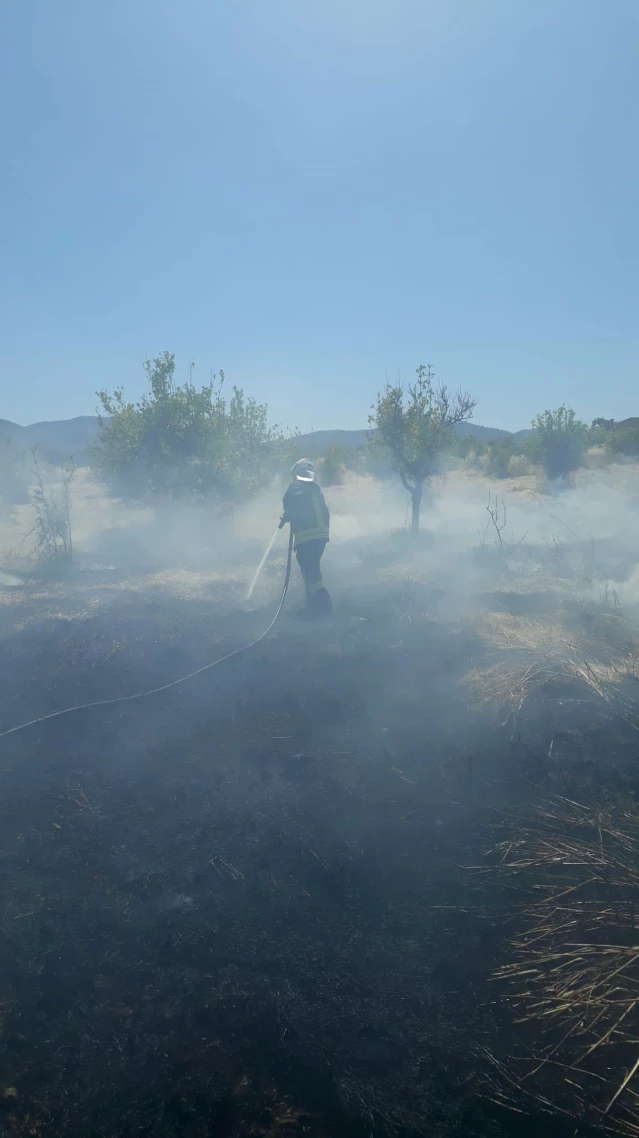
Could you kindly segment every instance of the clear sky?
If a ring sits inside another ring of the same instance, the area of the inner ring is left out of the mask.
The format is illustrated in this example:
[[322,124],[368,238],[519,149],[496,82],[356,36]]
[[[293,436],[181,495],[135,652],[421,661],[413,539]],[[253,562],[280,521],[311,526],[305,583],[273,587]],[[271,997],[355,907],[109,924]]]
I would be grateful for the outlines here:
[[566,402],[583,417],[639,415],[639,0],[4,0],[0,8],[0,117],[4,163],[0,179],[0,417],[23,423],[95,412],[95,389],[119,385],[136,398],[145,384],[140,361],[165,349],[176,352],[179,376],[204,381],[215,368],[268,404],[273,419],[300,429],[364,426],[370,404],[386,375],[409,380],[417,364],[432,362],[440,379],[478,395],[477,422],[514,429],[527,425],[534,412]]

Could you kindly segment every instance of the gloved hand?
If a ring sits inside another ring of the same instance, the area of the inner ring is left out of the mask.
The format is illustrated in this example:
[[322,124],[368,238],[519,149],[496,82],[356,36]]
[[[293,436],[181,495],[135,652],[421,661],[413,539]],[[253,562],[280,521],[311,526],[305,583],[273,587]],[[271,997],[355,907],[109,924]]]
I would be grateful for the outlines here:
[[278,528],[279,529],[281,530],[287,522],[287,519],[283,516],[280,520]]

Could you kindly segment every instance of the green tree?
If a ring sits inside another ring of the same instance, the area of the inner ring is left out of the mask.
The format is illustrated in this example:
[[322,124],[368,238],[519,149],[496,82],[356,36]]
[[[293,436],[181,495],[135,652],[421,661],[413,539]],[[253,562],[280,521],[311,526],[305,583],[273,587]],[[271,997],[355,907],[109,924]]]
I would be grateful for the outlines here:
[[149,389],[137,403],[126,402],[121,388],[112,393],[98,392],[102,411],[96,457],[98,467],[106,479],[135,495],[150,491],[174,496],[191,495],[201,496],[213,492],[230,499],[248,496],[276,471],[284,442],[281,432],[268,425],[267,408],[234,387],[228,402],[223,391],[225,378],[223,370],[198,390],[191,381],[181,386],[175,383],[175,356],[167,352],[144,363]]
[[599,430],[606,432],[612,431],[615,427],[615,419],[607,419],[603,417],[596,417],[591,424],[591,432],[595,432]]
[[587,425],[577,418],[574,410],[563,405],[553,411],[546,410],[532,421],[532,430],[527,442],[527,449],[532,460],[541,464],[549,478],[554,479],[562,477],[577,469],[582,463],[589,435]]
[[470,418],[478,401],[466,392],[450,393],[445,385],[433,387],[434,373],[431,365],[420,365],[416,370],[417,380],[405,390],[401,385],[388,383],[379,395],[369,422],[375,430],[373,445],[382,447],[388,451],[404,486],[410,494],[412,506],[412,533],[418,534],[424,483],[434,474],[440,456],[454,444],[453,426]]

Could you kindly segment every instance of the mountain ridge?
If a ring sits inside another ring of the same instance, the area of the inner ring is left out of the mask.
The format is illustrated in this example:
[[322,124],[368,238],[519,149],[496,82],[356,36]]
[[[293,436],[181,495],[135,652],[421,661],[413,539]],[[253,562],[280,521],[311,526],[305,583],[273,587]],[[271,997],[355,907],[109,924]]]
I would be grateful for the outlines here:
[[77,459],[86,456],[89,448],[97,438],[98,420],[97,416],[79,416],[67,420],[51,421],[43,421],[23,426],[4,419],[0,419],[0,444],[19,452],[23,452],[37,448],[50,461],[56,462],[73,457]]
[[[72,457],[76,459],[87,458],[89,449],[96,442],[99,420],[97,416],[78,416],[67,420],[43,421],[23,426],[0,418],[0,444],[22,452],[36,448],[50,461],[61,461]],[[308,432],[295,437],[296,449],[305,448],[317,455],[323,453],[329,446],[342,446],[353,450],[363,445],[369,433],[366,429],[356,430],[328,429]],[[471,423],[461,423],[455,429],[460,438],[473,435],[483,442],[505,437],[525,438],[527,431],[513,432]]]

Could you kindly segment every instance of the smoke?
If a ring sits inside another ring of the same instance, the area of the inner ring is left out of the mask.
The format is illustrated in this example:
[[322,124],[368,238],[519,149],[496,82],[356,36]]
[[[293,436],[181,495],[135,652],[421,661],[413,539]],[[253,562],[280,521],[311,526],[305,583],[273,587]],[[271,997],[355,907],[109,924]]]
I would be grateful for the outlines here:
[[[342,485],[324,490],[331,512],[331,542],[325,557],[326,572],[345,584],[349,574],[370,586],[392,574],[445,578],[447,591],[464,597],[507,569],[521,577],[538,575],[553,557],[583,589],[588,576],[595,590],[613,589],[628,602],[637,603],[639,488],[636,465],[619,465],[581,470],[570,487],[546,486],[537,475],[494,481],[473,472],[456,470],[436,478],[424,496],[421,539],[413,544],[407,532],[411,501],[398,480],[383,481],[348,472]],[[232,510],[217,503],[151,502],[136,504],[109,497],[88,471],[79,471],[72,486],[72,526],[77,565],[82,569],[108,568],[134,572],[218,574],[248,587],[280,516],[282,488],[276,481],[246,504]],[[29,532],[33,527],[32,507],[24,503],[10,507],[5,502],[0,523],[2,586],[18,587],[20,569],[29,566]],[[284,538],[267,558],[265,582],[267,594],[286,551]],[[501,536],[486,507],[497,512]],[[55,472],[49,472],[50,486],[55,491]],[[265,589],[259,588],[256,597],[264,599]]]
[[0,586],[6,588],[14,588],[21,587],[24,583],[22,579],[17,577],[14,575],[0,572]]
[[[499,1052],[485,1009],[472,1027],[481,984],[498,951],[485,930],[498,927],[478,885],[470,906],[460,866],[482,864],[486,827],[512,806],[512,784],[521,771],[512,728],[500,734],[494,710],[471,701],[469,672],[489,668],[487,691],[495,696],[494,657],[516,660],[541,652],[555,682],[565,659],[578,670],[583,633],[568,624],[584,605],[585,615],[639,604],[636,467],[582,471],[571,486],[546,487],[535,474],[497,482],[460,470],[437,477],[425,497],[419,540],[407,530],[410,502],[400,483],[353,475],[326,492],[333,525],[322,568],[336,608],[334,621],[315,625],[293,619],[302,584],[294,565],[290,602],[268,643],[158,697],[63,718],[6,741],[4,840],[11,849],[8,914],[17,917],[24,977],[9,982],[23,995],[34,982],[59,987],[58,971],[94,945],[97,927],[107,948],[101,968],[122,1006],[136,1008],[134,1060],[150,1038],[155,1049],[144,1097],[163,1097],[175,1074],[156,1076],[157,1000],[139,1000],[140,968],[161,985],[161,1006],[176,1004],[180,1051],[196,1039],[183,1099],[221,1067],[200,1042],[232,1038],[231,1027],[265,1000],[264,1022],[286,1025],[272,1043],[273,1064],[293,1045],[308,1069],[329,1053],[340,1095],[355,1114],[364,1100],[399,1127],[429,1127],[440,1066],[456,1071],[464,1055],[474,1070],[477,1038]],[[287,531],[276,538],[248,609],[245,594],[280,516],[282,487],[274,483],[247,504],[232,510],[211,503],[129,503],[108,497],[87,471],[80,471],[71,491],[76,566],[67,577],[47,582],[38,568],[28,589],[4,587],[19,569],[0,578],[0,612],[5,623],[2,726],[8,726],[61,706],[148,689],[194,670],[255,639],[268,624],[282,584]],[[517,731],[537,732],[532,780],[564,778],[556,764],[578,702],[548,697],[525,716],[516,690]],[[49,1023],[18,1021],[19,1032],[52,1064],[69,1030],[82,1038],[105,1022],[104,999],[87,985],[77,1013],[74,974],[63,1013]],[[111,1066],[121,1116],[138,1094],[117,1064],[131,1065],[109,1023],[100,1047],[100,1068]],[[47,954],[27,921],[42,903],[41,864],[47,872]],[[16,548],[30,518],[22,505],[3,517],[3,533]],[[212,972],[229,987],[224,1031],[213,1018],[220,1000],[210,1001]],[[95,1075],[83,1050],[81,1075],[96,1100]],[[185,989],[192,993],[198,1026],[182,1016]],[[596,659],[588,657],[595,683],[604,682]],[[173,1031],[167,1016],[161,1048]]]
[[[459,703],[458,672],[473,666],[487,650],[480,627],[486,611],[563,617],[567,609],[621,606],[627,619],[639,621],[639,555],[637,467],[624,465],[580,472],[571,487],[546,486],[536,474],[498,481],[458,469],[434,479],[424,498],[421,534],[416,542],[409,532],[410,500],[400,483],[349,474],[342,485],[325,489],[331,513],[331,539],[321,567],[335,606],[335,620],[324,628],[291,619],[304,600],[301,577],[294,564],[288,603],[268,650],[274,658],[283,650],[340,662],[352,706],[364,708],[371,724],[396,719],[398,707],[406,707],[406,723],[416,725],[423,699],[424,668],[429,665],[434,629],[463,638],[453,653],[457,671],[435,676],[443,707]],[[68,690],[70,703],[85,699],[87,666],[99,665],[114,681],[95,676],[94,697],[143,690],[190,672],[259,635],[272,616],[283,581],[287,530],[277,532],[272,550],[266,551],[281,512],[282,486],[275,482],[245,505],[231,510],[216,503],[130,503],[109,497],[87,471],[79,471],[72,492],[72,520],[76,565],[66,578],[25,588],[19,565],[4,562],[0,588],[0,614],[5,631],[56,626],[63,641],[79,635],[87,642],[68,657],[67,687],[55,682],[47,698],[47,710],[58,708]],[[152,716],[127,717],[127,754],[133,746],[141,762],[159,740],[178,743],[181,725],[157,705]],[[239,682],[235,670],[256,668],[248,656],[180,695],[193,706],[194,723],[208,717],[213,702],[229,698]],[[7,725],[40,710],[40,697],[30,685],[28,714],[21,714],[20,667],[15,662],[11,688],[15,693],[2,718]],[[389,662],[381,688],[367,675],[378,644],[388,643]],[[30,521],[22,505],[3,518],[15,546]],[[340,719],[333,732],[323,726],[337,752],[343,745]],[[247,606],[247,592],[262,558],[266,562]],[[250,698],[259,703],[266,688],[262,677]],[[469,712],[457,716],[470,726]],[[28,654],[25,675],[34,669]],[[149,636],[158,647],[149,654]]]

